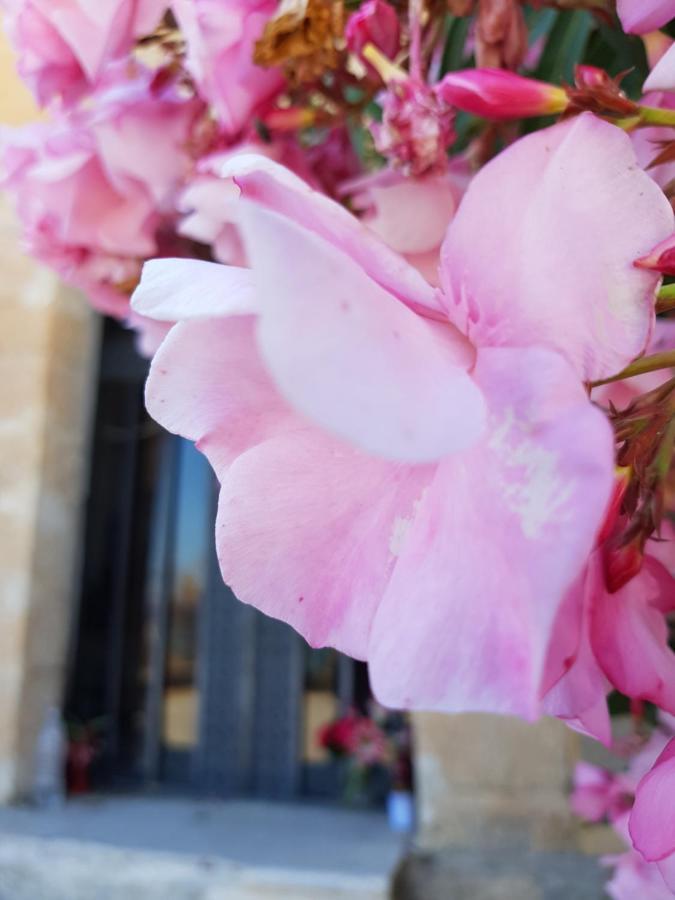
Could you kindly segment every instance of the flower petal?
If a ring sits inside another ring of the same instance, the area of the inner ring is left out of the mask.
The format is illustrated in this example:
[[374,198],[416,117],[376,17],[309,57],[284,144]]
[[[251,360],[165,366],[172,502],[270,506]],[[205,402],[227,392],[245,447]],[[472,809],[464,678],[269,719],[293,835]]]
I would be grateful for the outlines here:
[[291,624],[314,646],[329,645],[364,660],[372,619],[393,567],[398,544],[405,539],[405,525],[414,514],[415,503],[433,473],[433,467],[396,465],[365,456],[311,427],[301,431],[274,438],[251,449],[234,462],[222,483],[216,532],[218,552],[223,577],[241,600]]
[[564,353],[585,380],[596,380],[619,371],[644,350],[654,322],[654,292],[659,282],[658,275],[635,270],[632,263],[673,231],[673,213],[661,190],[638,168],[629,138],[619,129],[588,114],[525,137],[500,154],[475,176],[449,229],[442,252],[441,275],[450,317],[477,345],[547,345]]
[[654,67],[644,84],[643,91],[675,91],[675,44],[669,48],[669,49],[661,58]]
[[614,687],[629,697],[650,701],[675,714],[675,655],[668,645],[668,627],[663,613],[675,609],[675,581],[655,559],[646,558],[641,572],[614,594],[603,591],[598,592],[593,608],[591,624],[591,641],[596,658]]
[[675,739],[672,739],[658,758],[651,771],[646,774],[638,785],[629,824],[630,835],[636,848],[640,851],[646,860],[652,862],[663,860],[675,852]]
[[146,317],[163,321],[171,321],[251,314],[255,309],[255,295],[251,270],[186,258],[151,260],[144,265],[140,284],[135,290],[131,303],[134,311]]
[[418,272],[349,212],[331,199],[309,187],[305,182],[284,167],[265,157],[253,154],[241,154],[231,158],[220,170],[221,177],[233,177],[241,189],[243,197],[281,214],[338,247],[360,264],[366,273],[386,290],[411,307],[437,318],[442,310],[434,290]]
[[672,0],[617,0],[617,10],[625,31],[632,33],[645,33],[659,28],[675,17],[675,11]]
[[428,462],[472,444],[484,428],[485,410],[482,394],[467,371],[474,353],[453,327],[420,317],[370,278],[357,263],[336,246],[295,223],[257,205],[243,201],[242,228],[259,295],[260,314],[258,334],[261,354],[281,393],[298,410],[325,429],[367,451],[391,459],[412,462]]
[[387,705],[449,711],[485,711],[507,713],[533,718],[541,712],[539,699],[544,665],[556,615],[568,589],[586,562],[610,495],[613,463],[612,438],[606,418],[588,403],[571,367],[557,354],[542,350],[491,349],[479,351],[475,375],[490,404],[489,430],[478,446],[443,460],[425,495],[373,625],[369,652],[373,687],[378,698]]

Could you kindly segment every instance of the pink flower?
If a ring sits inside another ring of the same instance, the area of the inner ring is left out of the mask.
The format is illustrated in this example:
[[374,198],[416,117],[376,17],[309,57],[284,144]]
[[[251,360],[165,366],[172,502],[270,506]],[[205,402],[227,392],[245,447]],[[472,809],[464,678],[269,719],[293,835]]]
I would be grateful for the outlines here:
[[641,780],[637,788],[634,806],[630,816],[629,829],[634,846],[642,855],[646,861],[656,863],[668,887],[675,893],[675,738],[668,743],[652,768]]
[[580,762],[575,766],[574,779],[574,788],[570,799],[572,810],[580,817],[590,822],[599,822],[605,819],[613,820],[627,811],[632,806],[632,794],[621,776],[586,762]]
[[22,75],[42,105],[59,96],[66,103],[72,102],[98,82],[105,65],[126,55],[138,38],[151,33],[159,23],[168,5],[168,0],[100,0],[94,4],[89,0],[0,0],[0,5],[5,11],[7,28],[19,54],[19,67]]
[[[367,0],[349,17],[345,31],[345,37],[349,50],[359,56],[364,48],[368,43],[374,46],[389,59],[393,59],[399,51],[400,45],[400,25],[397,11],[385,0]],[[376,71],[366,62],[371,72]]]
[[617,0],[617,10],[625,31],[632,33],[645,33],[660,28],[675,17],[675,11],[672,0]]
[[581,381],[619,369],[643,347],[651,329],[657,275],[632,268],[633,259],[673,229],[673,212],[657,186],[636,167],[629,139],[619,130],[587,114],[521,140],[490,163],[473,180],[446,235],[441,260],[442,293],[434,290],[408,263],[340,207],[266,159],[237,159],[231,169],[242,194],[241,223],[253,271],[183,260],[148,264],[133,304],[139,313],[177,323],[155,356],[147,388],[148,410],[167,428],[197,442],[222,482],[216,537],[222,574],[242,600],[290,623],[313,645],[329,645],[369,662],[374,691],[383,704],[441,710],[487,710],[530,717],[539,715],[549,643],[562,601],[585,566],[610,497],[613,465],[612,435],[604,416],[588,401]]
[[139,278],[142,260],[159,253],[158,232],[163,220],[162,213],[172,211],[175,193],[190,163],[186,147],[195,118],[202,112],[199,101],[184,101],[169,88],[157,95],[149,93],[151,74],[140,70],[135,79],[120,78],[96,92],[92,106],[56,120],[53,124],[40,124],[3,135],[3,161],[6,172],[5,185],[16,204],[28,250],[56,270],[68,281],[83,289],[97,308],[121,317],[127,312],[129,292]]
[[281,89],[283,82],[280,72],[273,69],[263,69],[253,63],[254,46],[266,23],[274,14],[278,5],[277,0],[173,0],[172,9],[187,43],[187,65],[203,97],[214,106],[219,124],[228,136],[235,137],[248,125],[256,111]]
[[487,69],[458,70],[447,74],[438,85],[437,92],[447,103],[457,108],[489,119],[502,120],[561,113],[569,104],[568,96],[562,88],[500,69]]

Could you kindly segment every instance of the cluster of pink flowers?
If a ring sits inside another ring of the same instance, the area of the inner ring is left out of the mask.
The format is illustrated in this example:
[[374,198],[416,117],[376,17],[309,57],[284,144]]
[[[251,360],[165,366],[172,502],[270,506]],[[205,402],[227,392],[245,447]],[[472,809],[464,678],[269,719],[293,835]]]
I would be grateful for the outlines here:
[[[394,708],[556,716],[607,744],[612,738],[606,697],[613,690],[675,715],[675,656],[669,646],[668,616],[675,610],[671,465],[675,434],[674,342],[666,311],[675,307],[675,290],[662,285],[662,274],[675,274],[673,188],[675,153],[675,50],[665,32],[644,39],[653,67],[640,98],[626,95],[616,74],[582,64],[571,84],[552,84],[517,71],[533,53],[518,3],[448,1],[455,13],[476,16],[476,52],[504,68],[443,70],[445,30],[437,5],[411,0],[409,16],[383,0],[366,0],[348,17],[338,0],[214,0],[52,0],[2,0],[22,73],[50,114],[48,122],[1,136],[5,188],[14,195],[29,251],[85,291],[96,306],[140,329],[152,360],[146,394],[149,413],[167,429],[193,441],[209,459],[222,486],[215,535],[222,574],[241,600],[290,623],[314,646],[331,646],[368,662],[377,699]],[[675,890],[675,745],[670,743],[638,786],[628,828],[637,852],[625,870],[647,868]],[[618,12],[626,32],[651,32],[675,18],[674,0],[619,0]],[[561,120],[520,137],[518,121],[547,115]],[[608,3],[570,0],[557,6],[591,8],[607,18]],[[608,789],[612,816],[623,815],[622,799]],[[457,111],[477,116],[467,130]]]

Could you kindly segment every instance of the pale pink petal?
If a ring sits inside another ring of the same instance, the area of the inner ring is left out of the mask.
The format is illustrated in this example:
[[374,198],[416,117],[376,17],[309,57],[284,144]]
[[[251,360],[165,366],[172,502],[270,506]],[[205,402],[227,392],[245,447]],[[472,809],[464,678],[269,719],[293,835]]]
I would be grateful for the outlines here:
[[[146,405],[151,416],[167,430],[193,441],[208,458],[222,480],[231,461],[252,446],[271,437],[306,428],[278,394],[258,356],[254,335],[255,321],[252,316],[233,316],[225,319],[206,319],[181,322],[174,326],[154,356],[146,386]],[[258,485],[250,485],[251,493],[257,494]]]
[[659,276],[633,268],[633,262],[674,231],[673,213],[661,190],[638,168],[629,138],[619,129],[586,113],[574,119],[529,135],[502,152],[475,176],[452,223],[442,253],[441,273],[450,318],[478,345],[528,346],[545,344],[564,353],[584,379],[595,380],[618,372],[644,350],[654,324],[653,302]]
[[312,428],[268,440],[245,453],[234,462],[222,482],[216,536],[222,575],[241,600],[293,625],[313,647],[328,645],[365,660],[373,616],[386,586],[417,501],[433,473],[433,467],[396,465],[365,456]]
[[645,82],[643,91],[675,91],[675,45],[673,45],[661,58],[653,69]]
[[[605,745],[611,744],[611,725],[607,709],[606,697],[611,688],[592,651],[590,640],[590,610],[593,597],[600,586],[600,563],[597,552],[591,558],[588,565],[567,596],[556,621],[551,647],[556,657],[560,653],[559,643],[562,636],[563,647],[569,644],[564,635],[573,633],[573,619],[577,617],[581,626],[578,644],[573,653],[564,660],[564,673],[548,688],[551,677],[551,649],[548,654],[544,686],[543,707],[546,714],[563,719],[574,729],[590,735]],[[565,614],[572,622],[568,623],[561,621]]]
[[361,187],[358,202],[364,204],[369,210],[362,220],[391,248],[407,256],[435,251],[438,259],[440,248],[459,201],[459,192],[448,175],[428,176],[416,179],[399,176],[396,180],[388,182],[374,181]]
[[363,269],[338,247],[293,222],[252,203],[243,201],[242,225],[248,257],[253,269],[261,314],[258,335],[261,354],[281,393],[303,414],[322,427],[368,451],[387,458],[411,462],[427,462],[473,443],[484,428],[485,408],[481,392],[467,371],[473,360],[473,351],[453,327],[420,317],[369,277]]
[[243,197],[269,209],[280,213],[339,247],[355,260],[373,280],[412,308],[433,317],[439,317],[441,309],[436,293],[425,279],[399,255],[382,241],[367,227],[336,202],[309,187],[304,181],[282,166],[262,156],[243,154],[232,158],[221,170],[222,177],[233,177],[241,189]]
[[629,825],[630,834],[636,849],[640,851],[646,860],[652,862],[663,860],[675,852],[675,739],[670,741],[657,760],[652,769],[639,783]]
[[675,894],[675,853],[674,853],[657,863],[658,870],[672,894]]
[[634,852],[630,852],[608,862],[615,867],[613,876],[606,886],[606,891],[611,900],[672,900],[672,893],[666,886],[660,874],[656,865],[645,862],[639,854]]
[[675,17],[675,8],[672,0],[617,0],[617,10],[623,26],[627,32],[638,33],[646,33],[661,27]]
[[641,572],[615,593],[599,592],[595,599],[591,624],[591,640],[595,656],[614,687],[628,696],[651,701],[669,711],[675,713],[675,655],[668,645],[668,627],[663,614],[675,608],[675,581],[655,559],[646,558]]
[[144,265],[141,281],[132,298],[132,307],[138,314],[163,321],[175,321],[188,319],[251,314],[256,310],[251,270],[192,259],[180,258],[151,260]]
[[443,460],[421,501],[417,515],[373,625],[369,654],[373,687],[378,698],[386,705],[448,711],[492,711],[534,718],[541,712],[539,699],[547,651],[557,613],[570,586],[584,566],[609,499],[613,466],[612,437],[605,417],[588,403],[573,371],[559,355],[543,350],[490,349],[479,352],[475,375],[490,404],[489,430],[478,445]]

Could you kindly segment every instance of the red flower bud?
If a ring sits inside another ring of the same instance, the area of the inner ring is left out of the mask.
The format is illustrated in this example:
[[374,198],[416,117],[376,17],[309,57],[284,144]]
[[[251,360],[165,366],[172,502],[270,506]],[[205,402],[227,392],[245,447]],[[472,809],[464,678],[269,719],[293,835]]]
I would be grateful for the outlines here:
[[457,108],[489,119],[504,120],[560,113],[569,105],[567,95],[562,88],[502,70],[489,68],[462,70],[448,73],[436,88],[438,95],[449,104]]

